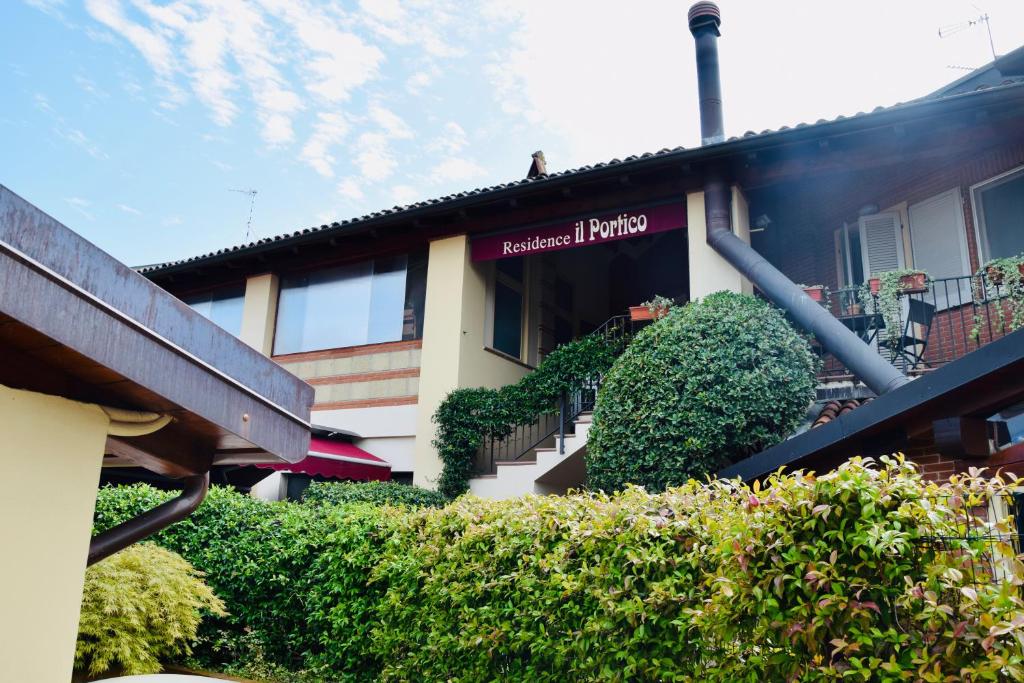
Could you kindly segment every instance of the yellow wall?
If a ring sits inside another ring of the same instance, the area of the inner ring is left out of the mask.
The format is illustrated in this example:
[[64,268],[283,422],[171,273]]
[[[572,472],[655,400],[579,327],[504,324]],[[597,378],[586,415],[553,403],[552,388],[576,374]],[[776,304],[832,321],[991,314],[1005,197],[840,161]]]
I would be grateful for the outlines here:
[[240,339],[261,353],[268,356],[272,353],[279,289],[279,279],[276,275],[268,273],[248,278],[246,283]]
[[0,467],[7,481],[0,502],[0,546],[3,550],[0,573],[0,681],[32,683],[68,683],[71,677],[81,598],[93,514],[109,418],[97,407],[51,396],[0,387]]
[[[715,292],[724,290],[751,293],[752,285],[706,243],[707,232],[703,191],[687,194],[688,247],[690,286],[690,299],[695,300]],[[732,220],[733,230],[740,238],[749,244],[749,218],[746,200],[737,188],[733,188],[732,209]]]
[[441,469],[441,463],[432,444],[436,429],[431,419],[438,405],[452,389],[465,387],[497,387],[517,381],[529,371],[523,366],[484,349],[485,317],[487,289],[486,268],[471,263],[468,236],[461,235],[431,242],[429,254],[416,436],[414,484],[435,488]]

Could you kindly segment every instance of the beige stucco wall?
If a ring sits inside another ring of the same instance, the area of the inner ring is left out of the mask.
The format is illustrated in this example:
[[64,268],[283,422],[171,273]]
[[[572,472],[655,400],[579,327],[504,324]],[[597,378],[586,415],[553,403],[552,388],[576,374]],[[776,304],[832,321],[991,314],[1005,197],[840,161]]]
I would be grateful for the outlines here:
[[[749,293],[753,291],[751,284],[708,245],[704,198],[703,192],[687,193],[688,248],[690,287],[690,299],[698,299],[715,292],[724,290]],[[746,200],[738,188],[733,188],[732,207],[732,221],[733,231],[742,239],[749,244],[750,240],[749,225],[749,214]]]
[[93,514],[109,418],[97,407],[50,396],[0,387],[0,467],[7,482],[0,500],[0,546],[3,550],[0,579],[0,682],[66,683],[71,679],[81,597]]
[[486,268],[471,263],[468,236],[461,235],[431,242],[429,255],[425,314],[414,461],[415,465],[414,484],[434,488],[441,469],[441,463],[432,445],[435,429],[431,419],[438,405],[451,390],[462,387],[497,387],[517,381],[530,370],[526,367],[484,349],[485,319],[487,290]]
[[240,339],[261,353],[268,356],[272,353],[279,289],[279,278],[275,274],[267,273],[248,278],[246,283]]

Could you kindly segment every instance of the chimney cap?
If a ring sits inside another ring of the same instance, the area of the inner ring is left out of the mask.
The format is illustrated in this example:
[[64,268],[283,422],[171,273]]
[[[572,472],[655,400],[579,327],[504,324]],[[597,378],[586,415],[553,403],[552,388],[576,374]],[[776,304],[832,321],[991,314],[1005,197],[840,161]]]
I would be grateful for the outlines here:
[[688,22],[691,32],[709,25],[718,33],[718,29],[721,23],[721,14],[719,8],[714,2],[706,1],[700,1],[691,6],[688,13]]

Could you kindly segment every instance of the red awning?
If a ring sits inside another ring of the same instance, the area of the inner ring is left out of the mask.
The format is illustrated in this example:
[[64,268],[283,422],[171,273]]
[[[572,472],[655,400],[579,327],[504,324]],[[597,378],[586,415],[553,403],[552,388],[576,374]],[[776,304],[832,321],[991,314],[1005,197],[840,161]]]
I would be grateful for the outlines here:
[[341,479],[348,479],[368,481],[383,481],[391,479],[391,464],[350,443],[332,441],[312,436],[308,456],[297,463],[260,464],[256,467]]

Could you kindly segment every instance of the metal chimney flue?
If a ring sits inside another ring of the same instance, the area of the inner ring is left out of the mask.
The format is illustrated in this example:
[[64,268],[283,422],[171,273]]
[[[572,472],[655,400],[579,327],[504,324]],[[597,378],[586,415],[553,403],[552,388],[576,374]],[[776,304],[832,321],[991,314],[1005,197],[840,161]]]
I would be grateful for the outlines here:
[[724,126],[717,40],[720,35],[721,14],[718,6],[712,2],[702,1],[693,5],[688,12],[688,22],[690,30],[695,39],[702,145],[713,144],[724,141]]
[[[709,246],[779,307],[786,311],[797,324],[816,337],[823,347],[832,353],[879,396],[908,382],[904,376],[859,337],[806,295],[804,291],[732,231],[731,205],[733,180],[725,162],[710,162],[703,167],[706,240]],[[702,146],[724,142],[724,128],[717,42],[721,20],[719,8],[713,2],[701,1],[692,6],[688,14],[689,29],[695,38]]]

